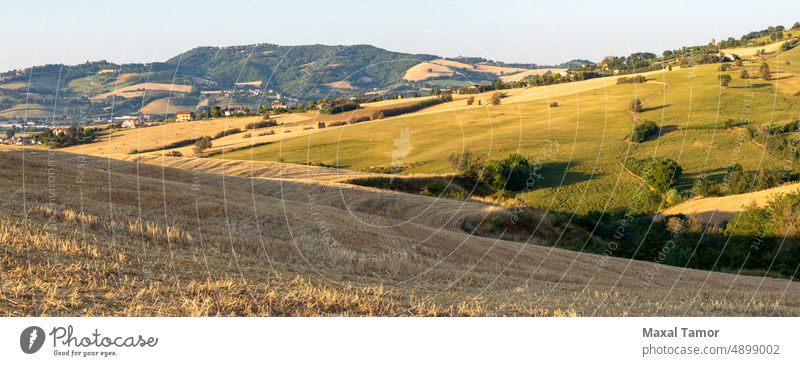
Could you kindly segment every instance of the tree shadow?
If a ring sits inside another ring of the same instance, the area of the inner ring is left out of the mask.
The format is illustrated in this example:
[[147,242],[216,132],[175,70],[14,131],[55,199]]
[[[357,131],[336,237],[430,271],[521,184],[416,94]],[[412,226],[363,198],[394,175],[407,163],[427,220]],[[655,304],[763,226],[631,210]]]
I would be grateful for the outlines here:
[[[498,191],[483,181],[477,182],[473,180],[463,178],[459,176],[445,175],[419,177],[398,175],[396,176],[380,175],[373,177],[357,178],[346,181],[346,183],[395,191],[418,194],[435,185],[439,186],[453,192],[464,192],[468,195],[484,196],[490,196]],[[601,173],[589,174],[572,170],[577,164],[564,162],[550,162],[546,163],[531,163],[531,170],[526,182],[526,187],[513,193],[517,193],[545,188],[553,188],[575,184],[593,179],[602,175]]]
[[542,188],[552,188],[580,183],[586,181],[602,176],[602,173],[589,174],[572,170],[578,165],[576,163],[562,162],[550,162],[534,166],[531,176],[533,183],[531,190]]
[[777,77],[773,77],[768,80],[781,80],[788,79],[793,77],[793,75],[786,75],[788,76]]
[[640,111],[641,112],[648,112],[658,110],[671,106],[671,104],[667,104],[663,105],[650,107],[641,108]]
[[679,126],[675,125],[667,125],[661,127],[659,133],[659,137],[663,136],[669,133],[674,132],[679,130]]
[[721,183],[727,173],[727,168],[716,168],[714,169],[706,170],[702,172],[683,174],[678,181],[678,185],[684,187],[691,188],[695,181],[702,179],[705,179],[715,183]]
[[[772,85],[773,84],[765,83],[755,83],[757,84],[753,84],[745,86],[730,86],[727,88],[736,89],[756,89],[768,87]],[[774,80],[776,79],[771,79]]]

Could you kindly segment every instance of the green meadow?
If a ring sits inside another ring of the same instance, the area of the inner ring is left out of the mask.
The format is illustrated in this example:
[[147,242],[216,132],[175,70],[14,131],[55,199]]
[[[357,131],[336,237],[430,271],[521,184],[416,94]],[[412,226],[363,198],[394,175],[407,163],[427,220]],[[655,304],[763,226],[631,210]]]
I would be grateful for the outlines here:
[[[612,81],[606,87],[582,90],[580,82],[574,83],[575,92],[564,96],[514,103],[512,97],[498,105],[486,105],[448,110],[441,108],[435,113],[418,113],[319,131],[312,134],[222,155],[225,159],[266,160],[333,165],[348,169],[361,170],[388,166],[400,160],[406,167],[401,174],[447,174],[453,172],[448,157],[466,150],[488,154],[491,159],[499,159],[514,153],[525,155],[539,167],[540,179],[532,191],[519,193],[519,197],[531,206],[561,211],[584,212],[627,208],[634,193],[644,185],[620,166],[625,159],[668,158],[678,161],[685,172],[678,185],[685,190],[699,176],[721,179],[724,169],[738,162],[745,170],[766,169],[781,169],[786,165],[740,135],[741,130],[725,128],[726,120],[747,121],[753,125],[785,123],[800,115],[800,98],[788,94],[780,83],[791,78],[800,64],[790,62],[799,56],[797,48],[769,61],[776,72],[781,64],[791,69],[776,73],[773,80],[766,81],[759,78],[743,79],[739,77],[741,68],[733,67],[727,71],[733,78],[728,87],[722,88],[719,81],[719,65],[704,65],[650,74],[647,83],[615,85]],[[662,135],[639,144],[627,142],[634,124],[628,110],[634,97],[644,102],[641,120],[655,122],[662,127]],[[407,139],[411,148],[407,156],[393,156],[402,131],[407,128],[411,134]],[[760,60],[742,65],[756,76]],[[523,95],[527,90],[514,90],[515,95]],[[453,101],[453,105],[463,105],[463,101]],[[557,102],[559,107],[550,107],[550,102]]]

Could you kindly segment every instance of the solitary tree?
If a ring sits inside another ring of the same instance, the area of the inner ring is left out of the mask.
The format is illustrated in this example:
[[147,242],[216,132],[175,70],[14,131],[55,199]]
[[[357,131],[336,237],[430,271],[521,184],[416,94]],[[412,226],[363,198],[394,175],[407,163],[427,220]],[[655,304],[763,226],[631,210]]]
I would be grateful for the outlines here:
[[729,74],[722,74],[718,76],[721,86],[723,87],[727,87],[729,84],[732,78]]
[[214,117],[220,117],[221,115],[221,107],[217,105],[215,105],[210,108],[211,115]]
[[195,142],[194,147],[193,149],[196,154],[200,154],[201,153],[205,150],[212,147],[213,145],[209,136],[203,136]]
[[771,74],[769,65],[765,62],[761,64],[760,71],[760,72],[762,79],[767,80],[771,79]]
[[630,109],[635,113],[637,113],[641,111],[642,107],[642,103],[640,99],[636,98],[631,103]]
[[491,104],[496,105],[497,105],[501,104],[501,100],[503,96],[503,93],[499,92],[497,92],[493,94],[491,98]]
[[745,69],[743,69],[740,74],[741,79],[746,79],[750,78],[750,76],[749,72]]
[[657,159],[649,162],[644,168],[642,174],[643,179],[649,184],[661,192],[666,192],[667,190],[675,185],[682,173],[682,167],[676,162],[670,159]]
[[528,159],[518,154],[513,154],[504,159],[498,160],[488,161],[484,167],[482,180],[488,185],[498,190],[503,190],[518,191],[526,188],[529,184],[529,178],[531,178],[531,165]]
[[6,129],[5,133],[7,138],[10,138],[16,135],[16,126],[12,126],[11,128],[7,129]]

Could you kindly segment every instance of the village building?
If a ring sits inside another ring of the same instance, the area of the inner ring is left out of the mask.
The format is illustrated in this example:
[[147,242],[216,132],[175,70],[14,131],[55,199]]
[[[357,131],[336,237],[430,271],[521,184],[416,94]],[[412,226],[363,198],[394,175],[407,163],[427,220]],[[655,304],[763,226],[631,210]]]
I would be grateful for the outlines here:
[[4,141],[6,144],[12,145],[16,145],[21,146],[30,145],[39,142],[29,138],[31,137],[23,136],[16,135],[9,138]]
[[175,117],[176,122],[178,122],[191,121],[194,117],[194,113],[190,111],[178,111],[176,114],[176,119]]
[[736,54],[729,54],[721,53],[719,54],[720,58],[720,61],[723,62],[732,62],[742,59]]
[[244,113],[243,108],[240,106],[226,106],[222,111],[224,116],[227,116],[225,117],[240,115]]
[[283,102],[279,100],[276,100],[272,102],[272,108],[275,109],[287,109],[289,108],[288,104]]
[[134,116],[125,116],[121,117],[115,117],[113,122],[120,122],[122,128],[140,128],[146,126],[144,122],[140,117]]
[[56,127],[51,129],[52,134],[57,136],[57,135],[61,134],[65,136],[72,136],[76,134],[76,128],[71,126],[62,127],[64,126],[60,127]]

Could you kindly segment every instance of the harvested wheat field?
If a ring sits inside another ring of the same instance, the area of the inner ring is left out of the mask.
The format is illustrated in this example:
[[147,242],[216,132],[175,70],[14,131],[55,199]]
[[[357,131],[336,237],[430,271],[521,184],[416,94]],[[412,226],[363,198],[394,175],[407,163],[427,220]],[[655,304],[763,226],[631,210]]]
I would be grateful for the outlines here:
[[730,220],[739,212],[752,205],[759,207],[764,207],[776,196],[782,194],[797,193],[800,188],[800,183],[796,183],[749,193],[716,197],[711,197],[698,199],[685,202],[669,208],[659,213],[659,217],[682,214],[700,217],[704,222],[717,223]]
[[184,85],[164,83],[140,83],[137,84],[121,87],[109,92],[96,95],[90,98],[94,100],[102,100],[111,96],[119,96],[129,98],[136,97],[144,95],[145,91],[161,91],[178,92],[187,93],[192,91],[192,85]]
[[547,73],[558,74],[563,74],[568,70],[561,68],[541,68],[543,69],[526,70],[528,71],[518,72],[508,75],[504,75],[499,78],[504,82],[515,82],[520,81],[528,77],[538,75],[542,75]]
[[742,58],[752,58],[754,57],[763,50],[767,53],[773,53],[779,51],[784,42],[777,42],[769,44],[763,46],[745,47],[726,49],[722,49],[721,52],[725,54],[734,54]]
[[192,105],[177,105],[172,102],[169,98],[162,98],[153,101],[147,104],[139,110],[140,113],[149,114],[171,114],[181,110],[194,110],[196,106]]
[[[98,139],[95,143],[73,146],[63,150],[71,152],[116,158],[124,158],[133,152],[140,151],[160,150],[166,146],[197,138],[205,135],[212,136],[223,131],[238,128],[244,130],[246,125],[261,120],[261,117],[238,117],[234,118],[218,118],[218,119],[168,123],[144,128],[116,130]],[[189,146],[193,142],[189,142],[184,145]]]
[[352,84],[348,81],[344,80],[328,83],[326,85],[336,89],[351,89],[353,88]]
[[413,81],[419,81],[434,77],[449,76],[453,75],[454,73],[451,69],[446,66],[430,62],[423,62],[408,69],[403,78],[404,80]]
[[496,75],[511,74],[526,71],[527,69],[522,68],[508,67],[496,66],[483,63],[479,63],[474,65],[446,59],[439,59],[431,61],[432,63],[449,67],[460,69],[469,69],[475,71],[495,74]]
[[258,80],[254,81],[246,82],[237,82],[234,84],[238,87],[249,86],[255,87],[257,88],[262,86],[263,82],[264,81]]
[[708,272],[553,249],[534,236],[528,244],[473,236],[462,229],[504,209],[489,205],[377,190],[318,179],[336,171],[275,163],[237,167],[231,162],[149,158],[139,161],[121,161],[68,153],[4,148],[0,153],[0,184],[14,188],[0,192],[0,236],[4,254],[0,315],[43,316],[131,315],[136,316],[268,315],[516,315],[551,316],[634,315],[800,315],[800,284],[785,280]]

